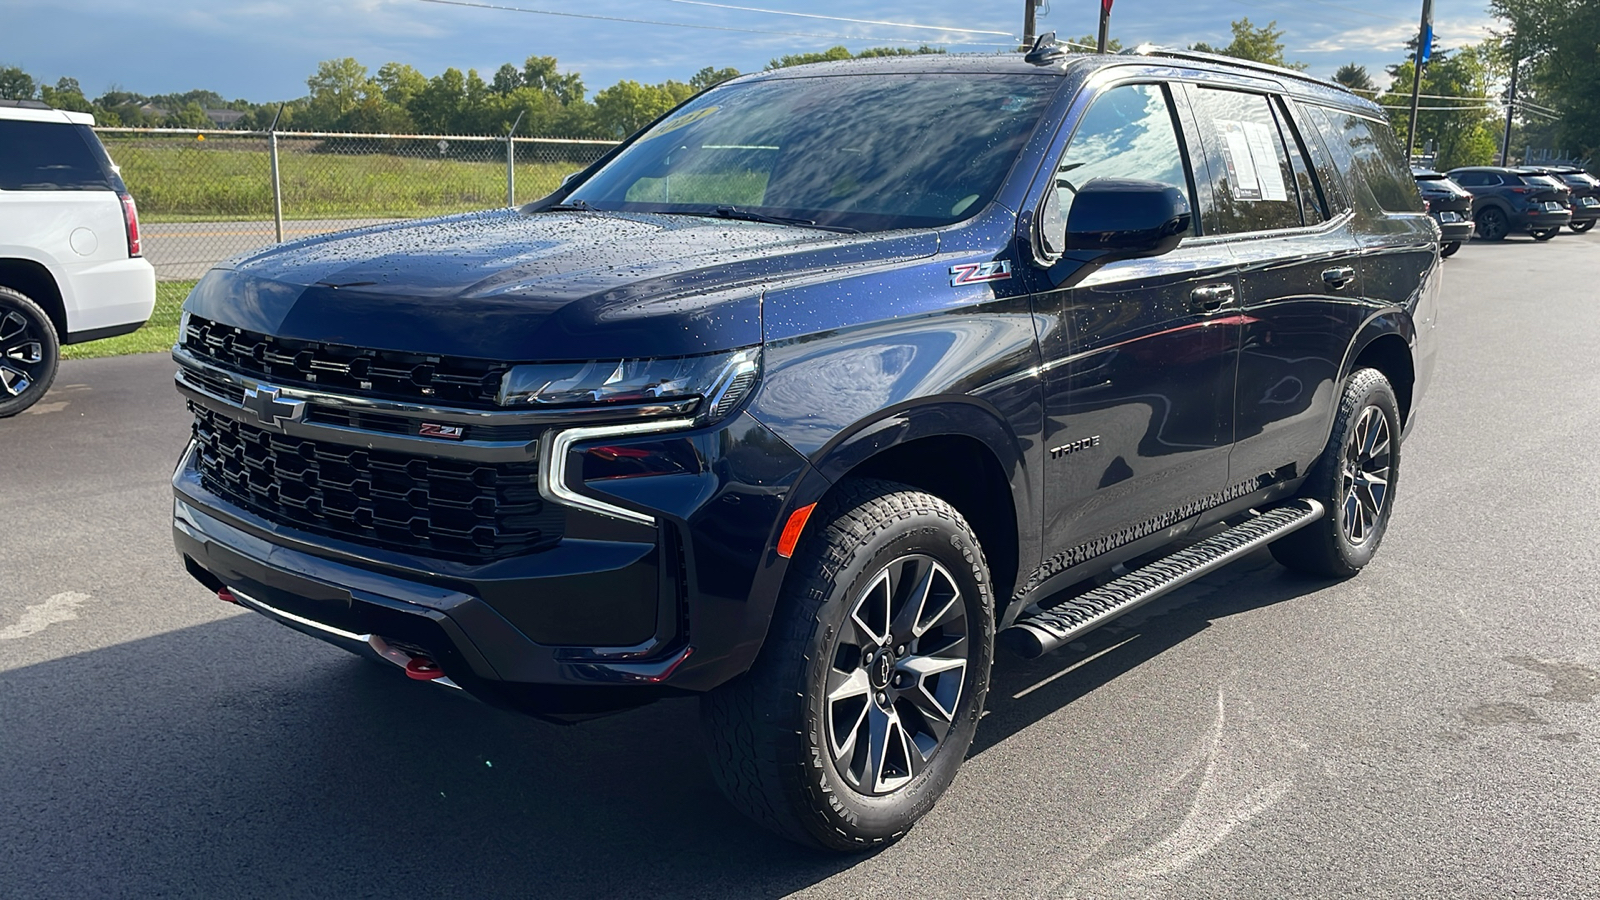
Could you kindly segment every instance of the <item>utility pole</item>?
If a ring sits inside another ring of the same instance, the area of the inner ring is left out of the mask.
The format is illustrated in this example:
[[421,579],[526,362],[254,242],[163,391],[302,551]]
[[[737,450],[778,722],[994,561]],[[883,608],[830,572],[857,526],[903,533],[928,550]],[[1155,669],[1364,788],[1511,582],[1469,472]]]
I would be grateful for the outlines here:
[[1503,139],[1500,157],[1500,164],[1503,168],[1508,165],[1508,160],[1516,98],[1520,58],[1517,51],[1517,42],[1514,34],[1512,42],[1513,61],[1509,89]]
[[1025,8],[1024,29],[1022,43],[1024,50],[1031,48],[1035,40],[1035,32],[1036,28],[1035,17],[1036,0],[1024,0]]
[[1432,0],[1423,0],[1422,14],[1419,29],[1417,51],[1414,58],[1414,76],[1406,147],[1408,162],[1413,154],[1419,108],[1420,81],[1423,67],[1431,56],[1431,45],[1433,36],[1432,19]]
[[1102,0],[1097,43],[1097,53],[1104,54],[1108,52],[1109,30],[1109,21],[1113,0]]

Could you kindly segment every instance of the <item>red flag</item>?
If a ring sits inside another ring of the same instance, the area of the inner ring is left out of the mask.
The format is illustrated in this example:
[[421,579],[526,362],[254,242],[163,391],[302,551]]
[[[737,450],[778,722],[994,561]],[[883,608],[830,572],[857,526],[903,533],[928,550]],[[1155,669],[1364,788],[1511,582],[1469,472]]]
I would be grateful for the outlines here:
[[1107,14],[1111,12],[1113,0],[1102,0],[1102,11]]

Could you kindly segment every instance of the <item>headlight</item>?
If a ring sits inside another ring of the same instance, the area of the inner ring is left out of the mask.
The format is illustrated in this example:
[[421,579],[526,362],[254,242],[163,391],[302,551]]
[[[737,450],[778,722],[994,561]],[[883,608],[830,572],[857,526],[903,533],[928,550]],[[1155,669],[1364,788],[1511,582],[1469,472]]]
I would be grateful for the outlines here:
[[648,359],[598,360],[569,363],[544,363],[514,366],[502,379],[497,401],[501,406],[531,408],[573,407],[673,405],[676,409],[662,408],[662,413],[697,411],[702,419],[715,419],[732,410],[754,384],[759,370],[759,348],[747,348],[731,352],[683,357]]

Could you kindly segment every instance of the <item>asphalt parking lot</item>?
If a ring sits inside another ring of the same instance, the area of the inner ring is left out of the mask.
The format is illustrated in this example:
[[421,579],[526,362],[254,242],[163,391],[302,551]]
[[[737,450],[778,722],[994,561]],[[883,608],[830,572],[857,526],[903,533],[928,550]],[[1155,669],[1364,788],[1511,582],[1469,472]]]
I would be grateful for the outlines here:
[[1395,519],[1379,557],[1359,578],[1337,584],[1291,576],[1261,553],[1185,588],[1061,652],[1028,663],[1001,655],[986,717],[963,773],[937,809],[902,842],[870,858],[835,858],[799,850],[745,822],[720,796],[702,759],[693,702],[675,701],[570,728],[487,709],[451,691],[409,680],[221,602],[185,576],[170,544],[168,477],[188,432],[163,355],[65,362],[51,395],[0,431],[0,897],[841,897],[1600,897],[1600,233],[1546,242],[1471,243],[1447,263],[1440,368],[1404,457]]

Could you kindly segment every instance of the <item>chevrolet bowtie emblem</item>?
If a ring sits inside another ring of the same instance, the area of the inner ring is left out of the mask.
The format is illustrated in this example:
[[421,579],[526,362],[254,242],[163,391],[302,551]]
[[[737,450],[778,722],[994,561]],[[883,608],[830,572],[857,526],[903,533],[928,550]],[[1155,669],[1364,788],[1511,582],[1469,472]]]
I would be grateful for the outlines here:
[[280,399],[281,390],[272,386],[264,384],[245,389],[243,407],[257,415],[261,423],[270,427],[280,429],[285,422],[299,422],[304,414],[305,405],[304,401],[289,399]]

